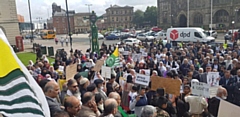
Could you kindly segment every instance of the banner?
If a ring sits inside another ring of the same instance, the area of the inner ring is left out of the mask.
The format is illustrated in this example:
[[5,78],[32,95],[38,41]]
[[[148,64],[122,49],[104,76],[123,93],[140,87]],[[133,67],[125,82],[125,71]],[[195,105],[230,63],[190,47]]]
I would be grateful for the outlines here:
[[97,60],[97,61],[93,69],[93,71],[99,72],[101,70],[103,63],[104,65],[104,60]]
[[147,57],[148,55],[148,53],[147,52],[143,52],[142,55],[143,57]]
[[218,117],[239,117],[240,115],[240,110],[239,112],[240,108],[240,107],[235,105],[223,100],[220,100],[219,108],[218,113]]
[[179,96],[180,94],[180,92],[181,80],[177,79],[163,78],[158,76],[155,76],[151,77],[151,89],[153,90],[157,90],[159,88],[164,88],[166,93],[171,94],[175,94],[173,95]]
[[101,68],[102,72],[101,70],[101,76],[105,78],[111,78],[111,67],[102,66],[102,70]]
[[150,76],[141,74],[137,74],[136,76],[135,83],[138,84],[146,86],[148,86],[150,81]]
[[195,95],[202,96],[206,98],[210,98],[210,85],[206,83],[200,82],[192,82],[191,85],[191,90],[192,92],[191,93]]
[[207,77],[207,83],[211,86],[219,86],[219,78],[220,80],[219,72],[208,72]]
[[73,79],[75,74],[77,73],[77,64],[72,64],[67,66],[66,67],[66,78],[67,82],[69,79]]

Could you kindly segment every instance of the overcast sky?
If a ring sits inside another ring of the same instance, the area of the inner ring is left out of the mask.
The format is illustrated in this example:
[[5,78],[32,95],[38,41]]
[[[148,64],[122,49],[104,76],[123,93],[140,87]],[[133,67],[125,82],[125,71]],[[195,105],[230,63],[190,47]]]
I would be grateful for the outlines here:
[[[138,9],[145,11],[143,10],[145,10],[147,6],[157,6],[157,0],[68,0],[68,4],[69,10],[75,10],[75,12],[88,12],[88,7],[84,4],[92,4],[91,9],[92,10],[93,10],[98,14],[96,15],[101,15],[106,12],[105,11],[106,8],[110,7],[110,5],[114,5],[125,6],[127,5],[132,6],[134,7],[134,11]],[[54,2],[58,5],[59,5],[64,9],[66,8],[65,1],[66,0],[30,0],[32,15],[32,17],[33,21],[37,21],[37,18],[40,17],[44,20],[46,21],[47,18],[50,17],[52,12],[51,7],[52,3]],[[17,13],[24,16],[25,20],[25,21],[29,21],[28,2],[28,0],[16,0],[17,9]]]

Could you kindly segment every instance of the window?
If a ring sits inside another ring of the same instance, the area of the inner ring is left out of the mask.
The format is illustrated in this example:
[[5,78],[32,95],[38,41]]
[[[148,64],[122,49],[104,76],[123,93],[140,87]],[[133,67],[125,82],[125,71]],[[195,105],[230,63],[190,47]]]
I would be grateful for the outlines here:
[[198,24],[202,25],[203,23],[203,18],[202,14],[198,13],[194,16],[194,24]]
[[220,10],[216,12],[214,16],[214,23],[227,23],[229,20],[229,13],[225,10]]
[[116,17],[116,21],[118,22],[118,17]]
[[118,14],[118,11],[116,11],[116,14]]
[[127,17],[125,17],[125,21],[127,21]]
[[114,14],[114,11],[112,11],[112,14]]
[[127,14],[127,10],[125,10],[125,14]]
[[203,38],[202,37],[199,33],[200,32],[194,32],[194,36],[199,38]]
[[114,17],[112,17],[112,21],[114,22]]

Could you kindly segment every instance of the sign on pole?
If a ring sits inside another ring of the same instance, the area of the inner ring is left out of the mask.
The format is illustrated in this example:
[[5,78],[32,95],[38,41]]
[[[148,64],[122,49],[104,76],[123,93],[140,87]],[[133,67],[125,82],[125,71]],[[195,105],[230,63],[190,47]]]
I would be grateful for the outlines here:
[[180,90],[181,82],[179,79],[177,79],[163,78],[158,76],[155,76],[151,77],[151,89],[153,90],[157,90],[159,88],[164,88],[165,92],[169,94],[173,94],[177,96],[181,95],[180,94]]
[[200,82],[192,82],[191,85],[192,94],[194,95],[203,96],[203,97],[208,98],[210,97],[210,85],[206,83]]
[[104,64],[104,60],[98,60],[96,63],[96,64],[93,69],[93,71],[95,71],[99,72],[100,71],[103,64]]
[[72,64],[67,66],[66,67],[66,78],[67,82],[69,79],[73,79],[74,76],[77,72],[77,64]]
[[106,78],[111,78],[111,67],[102,66],[102,70],[101,68],[102,72],[101,70],[101,75]]
[[146,86],[148,86],[150,81],[150,76],[145,75],[141,74],[137,74],[136,76],[135,83],[138,84]]
[[211,86],[219,86],[219,81],[220,75],[219,77],[219,72],[208,72],[207,77],[207,83]]

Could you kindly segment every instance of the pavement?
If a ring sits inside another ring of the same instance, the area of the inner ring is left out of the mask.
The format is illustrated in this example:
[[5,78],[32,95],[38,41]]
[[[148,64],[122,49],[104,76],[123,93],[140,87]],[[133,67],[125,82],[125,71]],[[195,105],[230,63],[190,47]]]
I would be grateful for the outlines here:
[[[90,48],[90,43],[89,39],[88,34],[73,34],[72,37],[73,41],[72,39],[73,44],[72,45],[74,51],[76,49],[81,50],[84,54],[86,51],[86,50]],[[64,42],[64,46],[62,48],[60,41],[56,46],[54,39],[49,40],[45,40],[38,38],[34,40],[34,43],[36,43],[49,47],[53,47],[54,49],[54,54],[57,49],[62,49],[66,50],[67,53],[70,53],[71,48],[70,47],[70,42],[67,47],[65,43]],[[32,50],[33,45],[28,41],[30,40],[24,40],[24,47],[26,52],[33,52],[33,48]],[[101,45],[103,41],[106,45],[115,44],[121,40],[105,40],[105,39],[103,40],[99,40],[99,45]],[[224,34],[220,34],[222,33],[218,34],[218,38],[214,41],[219,42],[224,42]],[[67,35],[58,35],[56,36],[59,40],[61,37],[65,37]]]

